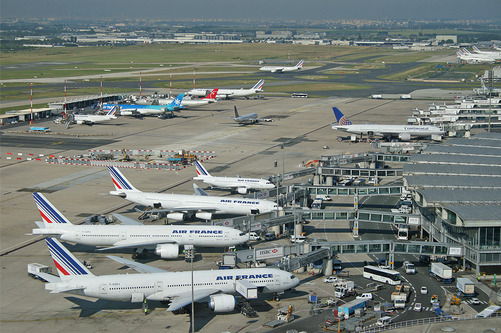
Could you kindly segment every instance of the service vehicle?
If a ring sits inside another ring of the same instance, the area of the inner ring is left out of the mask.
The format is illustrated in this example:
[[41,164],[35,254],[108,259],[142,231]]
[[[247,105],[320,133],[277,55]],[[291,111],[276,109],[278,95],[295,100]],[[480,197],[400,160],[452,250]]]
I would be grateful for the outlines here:
[[325,283],[333,283],[338,281],[338,278],[335,276],[331,276],[326,278],[322,281]]
[[457,292],[466,297],[471,297],[475,296],[475,286],[474,282],[467,278],[457,278],[456,282],[456,286]]
[[486,318],[490,317],[495,313],[501,309],[501,306],[492,305],[492,306],[487,307],[487,308],[480,312],[474,317],[476,318]]
[[250,232],[249,235],[249,239],[252,241],[257,241],[261,239],[259,235],[255,232]]
[[414,311],[418,311],[418,312],[422,311],[422,304],[420,303],[415,303],[414,306]]
[[372,293],[364,293],[358,296],[356,296],[356,299],[359,299],[372,300],[373,296],[372,297]]
[[408,261],[405,261],[403,265],[405,270],[406,274],[415,274],[416,272],[415,265]]
[[452,274],[452,268],[451,268],[444,264],[439,262],[432,262],[430,268],[430,275],[435,278],[440,282],[447,283],[452,283],[453,279]]
[[420,290],[420,293],[423,294],[428,294],[428,290],[426,286],[422,286]]
[[386,316],[379,318],[376,323],[377,326],[379,327],[383,327],[389,325],[391,323],[392,319],[390,316]]
[[478,305],[482,302],[477,298],[472,298],[471,300],[471,304],[476,305]]
[[396,285],[401,283],[401,276],[399,272],[394,270],[372,266],[364,266],[363,277],[369,279],[385,283],[392,285]]

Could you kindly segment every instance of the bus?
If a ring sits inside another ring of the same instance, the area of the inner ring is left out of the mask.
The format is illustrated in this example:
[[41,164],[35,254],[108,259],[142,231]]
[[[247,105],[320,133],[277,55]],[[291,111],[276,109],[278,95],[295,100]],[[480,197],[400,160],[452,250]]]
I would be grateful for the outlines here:
[[293,93],[292,92],[291,97],[296,98],[308,98],[308,94],[306,93]]
[[400,273],[394,270],[384,268],[380,268],[375,266],[364,266],[363,277],[369,279],[385,283],[392,285],[396,285],[401,284],[401,278]]

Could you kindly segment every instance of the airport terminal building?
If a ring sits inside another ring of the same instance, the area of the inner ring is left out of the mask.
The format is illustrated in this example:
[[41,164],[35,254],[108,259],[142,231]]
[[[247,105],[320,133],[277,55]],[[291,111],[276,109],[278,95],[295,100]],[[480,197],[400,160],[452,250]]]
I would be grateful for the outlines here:
[[460,244],[463,246],[463,264],[469,265],[476,270],[477,274],[493,274],[501,272],[501,133],[481,133],[469,139],[465,138],[450,139],[443,144],[430,146],[420,154],[413,155],[404,167],[403,173],[405,186],[413,193],[416,210],[421,214],[422,232],[432,241]]

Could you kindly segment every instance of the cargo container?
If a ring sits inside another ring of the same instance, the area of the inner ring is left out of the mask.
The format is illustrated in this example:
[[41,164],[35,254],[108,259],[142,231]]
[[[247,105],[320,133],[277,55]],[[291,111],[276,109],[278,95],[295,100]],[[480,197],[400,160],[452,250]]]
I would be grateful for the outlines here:
[[368,300],[356,299],[343,305],[338,307],[338,312],[343,313],[347,316],[353,314],[356,309],[362,308],[366,307],[367,301]]
[[430,275],[435,278],[439,281],[445,283],[452,283],[453,280],[452,275],[452,268],[449,267],[444,264],[435,262],[432,262],[430,268]]
[[467,278],[457,278],[456,283],[456,287],[458,292],[460,292],[463,296],[470,297],[475,297],[474,282]]

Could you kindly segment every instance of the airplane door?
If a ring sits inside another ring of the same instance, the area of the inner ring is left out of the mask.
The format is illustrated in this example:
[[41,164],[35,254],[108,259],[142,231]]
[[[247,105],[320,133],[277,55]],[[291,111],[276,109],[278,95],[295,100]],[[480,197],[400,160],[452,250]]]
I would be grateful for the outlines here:
[[189,240],[192,241],[193,241],[194,237],[194,233],[191,233],[191,232],[187,235],[189,236]]
[[101,284],[100,287],[100,293],[103,294],[107,294],[108,289],[108,285],[106,284]]
[[224,232],[224,238],[225,240],[229,240],[229,232],[225,231],[227,232]]
[[275,275],[274,279],[275,277],[275,285],[279,286],[280,284],[280,276],[276,275]]
[[163,291],[163,283],[162,281],[158,281],[156,284],[156,291],[159,292]]
[[126,240],[127,238],[127,233],[123,232],[121,236],[122,241],[123,240]]

